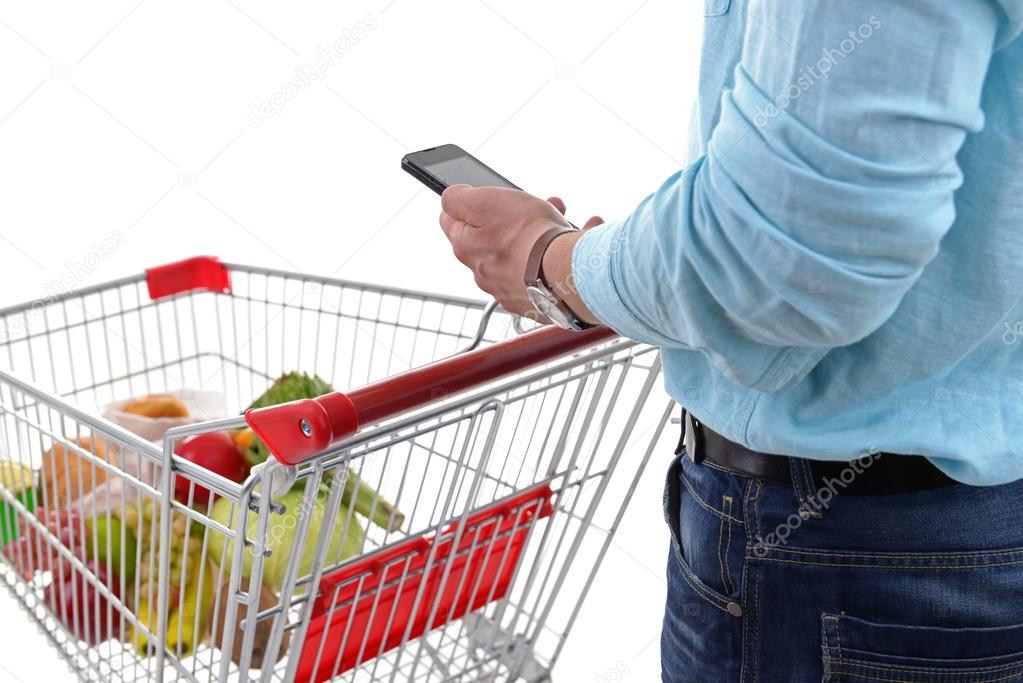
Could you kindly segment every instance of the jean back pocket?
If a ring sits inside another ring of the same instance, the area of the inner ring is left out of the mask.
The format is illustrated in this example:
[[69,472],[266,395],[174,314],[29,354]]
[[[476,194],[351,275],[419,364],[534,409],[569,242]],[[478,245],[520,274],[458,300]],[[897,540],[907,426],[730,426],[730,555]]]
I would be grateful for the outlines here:
[[825,683],[832,681],[847,683],[874,683],[881,681],[901,683],[1023,683],[1023,625],[986,628],[937,628],[873,623],[843,614],[826,614],[822,615],[822,645]]

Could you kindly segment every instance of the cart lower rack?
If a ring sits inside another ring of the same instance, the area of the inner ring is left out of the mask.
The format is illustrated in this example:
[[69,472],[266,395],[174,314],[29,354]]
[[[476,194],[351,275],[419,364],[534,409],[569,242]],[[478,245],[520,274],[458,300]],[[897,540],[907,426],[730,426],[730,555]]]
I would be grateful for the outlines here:
[[0,312],[0,579],[82,680],[439,681],[547,681],[672,405],[651,405],[660,369],[657,350],[597,329],[575,334],[548,327],[523,331],[520,320],[475,301],[236,265],[202,256]]

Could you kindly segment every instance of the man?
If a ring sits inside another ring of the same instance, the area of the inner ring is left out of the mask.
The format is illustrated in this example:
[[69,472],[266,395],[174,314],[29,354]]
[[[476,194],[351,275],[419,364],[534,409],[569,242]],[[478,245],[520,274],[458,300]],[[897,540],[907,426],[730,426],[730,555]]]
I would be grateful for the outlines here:
[[444,193],[441,223],[459,259],[474,271],[478,284],[513,312],[530,313],[524,281],[533,278],[562,326],[605,323],[621,334],[661,346],[668,391],[685,406],[687,439],[668,475],[665,510],[673,537],[661,654],[664,681],[1023,681],[1023,231],[1023,0],[706,0],[705,46],[691,161],[621,221],[567,233],[561,200],[546,202],[517,191],[456,186]]

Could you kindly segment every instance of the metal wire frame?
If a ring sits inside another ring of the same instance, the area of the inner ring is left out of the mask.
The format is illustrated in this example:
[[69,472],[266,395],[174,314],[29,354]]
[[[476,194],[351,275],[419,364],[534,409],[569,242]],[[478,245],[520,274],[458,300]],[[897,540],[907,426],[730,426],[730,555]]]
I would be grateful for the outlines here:
[[[565,480],[556,492],[561,500],[572,487],[581,487],[596,482],[599,488],[587,509],[579,510],[582,497],[571,498],[571,505],[555,504],[560,514],[579,522],[585,530],[593,526],[593,517],[614,467],[594,471],[594,460],[582,457],[587,466],[579,471],[577,480],[569,480],[569,475],[577,469],[581,459],[582,443],[576,444],[564,469],[557,467],[553,458],[546,472],[534,471],[533,475],[521,476],[527,460],[521,459],[517,473],[509,475],[507,471],[508,459],[504,462],[497,476],[488,473],[482,463],[475,466],[465,461],[466,447],[472,433],[479,437],[471,426],[466,430],[462,448],[455,448],[463,457],[456,462],[432,445],[426,446],[420,440],[431,437],[436,441],[438,433],[457,425],[480,420],[483,409],[504,411],[508,405],[549,398],[559,389],[588,382],[593,384],[589,398],[585,398],[582,391],[577,391],[566,404],[564,391],[558,400],[547,412],[552,415],[562,414],[562,408],[569,407],[569,414],[582,414],[579,432],[586,433],[596,422],[602,426],[595,432],[594,447],[603,441],[608,418],[606,414],[598,416],[598,399],[608,398],[602,410],[609,411],[615,407],[626,375],[622,372],[613,391],[604,392],[613,368],[634,364],[634,357],[627,355],[610,362],[598,354],[592,354],[572,361],[552,374],[546,373],[521,379],[493,392],[463,399],[453,406],[443,406],[423,414],[416,414],[394,425],[388,425],[354,439],[338,454],[326,453],[296,478],[308,480],[307,491],[313,491],[323,474],[346,466],[353,460],[358,461],[381,452],[399,465],[410,457],[410,453],[394,453],[404,444],[428,452],[431,457],[450,465],[467,476],[473,476],[477,493],[483,480],[488,480],[504,488],[496,488],[488,497],[499,497],[498,492],[508,493],[530,482],[539,481],[551,483],[560,478]],[[554,556],[565,555],[564,564],[559,567],[552,562],[542,568],[539,563],[533,565],[527,585],[538,581],[539,590],[534,605],[516,604],[510,600],[504,606],[513,605],[508,615],[524,620],[527,626],[537,632],[544,629],[553,604],[549,597],[559,594],[582,540],[582,534],[570,535],[567,524],[558,532],[550,531]],[[462,486],[447,486],[448,497],[437,514],[436,500],[429,516],[429,525],[417,533],[422,536],[456,520],[447,511],[451,509],[452,494]],[[254,503],[261,514],[254,533],[244,528],[237,530],[240,536],[253,535],[253,551],[257,564],[262,556],[257,539],[266,535],[265,516],[269,514],[270,497],[264,497]],[[276,618],[290,609],[309,604],[302,598],[289,602],[290,594],[281,594],[281,605],[259,613],[255,619]],[[641,404],[637,404],[615,447],[615,463],[625,448],[626,441],[640,413]],[[308,577],[285,582],[289,587],[308,591],[307,585],[316,586],[324,566],[316,564]],[[262,680],[287,680],[293,672],[286,669],[264,667],[260,674]],[[287,626],[295,635],[295,644],[301,642],[303,632],[308,625],[308,609],[298,620]],[[343,477],[334,476],[326,519],[333,519],[337,498],[336,493]],[[323,539],[331,533],[329,525],[321,531],[313,557],[324,559]],[[559,442],[552,450],[564,457],[569,433],[562,430]],[[640,366],[650,383],[658,375],[656,366]],[[531,420],[524,419],[525,411],[521,411],[512,438]],[[469,495],[465,501],[463,515],[473,508],[477,495]],[[221,677],[234,671],[224,657],[221,661]],[[490,430],[486,453],[492,452],[497,431]],[[423,650],[427,641],[422,641],[413,661],[419,662],[427,654]],[[608,543],[624,506],[624,502],[613,524],[606,529]],[[413,504],[410,516],[415,517],[421,501],[418,497]],[[391,674],[400,670],[401,647]],[[262,481],[271,482],[275,473],[264,471]],[[278,641],[284,629],[283,624],[273,631]],[[455,637],[465,639],[464,626],[456,632]],[[581,597],[576,604],[570,621],[574,621]],[[377,541],[380,546],[387,546],[387,536]],[[372,662],[371,669],[376,670],[383,660]],[[239,505],[243,508],[254,501],[245,502],[244,495]],[[539,452],[552,449],[546,444],[541,444]],[[412,665],[409,674],[414,677],[417,665]],[[562,643],[570,626],[559,636]],[[254,566],[252,576],[258,576],[258,569]],[[250,585],[248,592],[250,596],[256,593]],[[297,537],[302,538],[305,530],[300,530]],[[586,409],[580,412],[580,404],[586,405]],[[352,673],[352,680],[357,680],[357,673]],[[586,583],[587,587],[592,580],[592,573]],[[256,605],[251,604],[249,614]],[[593,564],[594,572],[599,561]],[[556,659],[557,651],[550,660]],[[194,431],[202,427],[187,429]],[[295,660],[288,660],[292,666]]]
[[[148,299],[144,275],[128,277],[0,310],[0,369],[7,369],[38,385],[83,404],[101,404],[119,397],[148,393],[187,382],[208,385],[219,380],[220,388],[227,397],[254,396],[281,373],[300,367],[314,368],[339,387],[354,387],[463,350],[466,345],[492,342],[512,334],[510,315],[492,313],[483,302],[264,268],[227,264],[233,280],[231,295],[191,292],[155,301]],[[476,334],[491,314],[495,318],[479,341]]]
[[[489,456],[493,451],[498,429],[488,429],[484,438],[470,425],[456,461],[442,453],[437,457],[473,478],[474,488],[464,501],[461,516],[430,515],[431,523],[420,534],[431,532],[456,521],[473,509],[482,482],[488,480],[496,484],[485,498],[498,498],[533,482],[556,483],[555,513],[578,524],[574,532],[569,524],[546,528],[535,558],[547,547],[550,557],[546,562],[534,561],[523,584],[524,593],[520,604],[508,599],[497,607],[498,618],[509,616],[512,631],[520,619],[526,631],[533,634],[524,641],[533,646],[545,628],[587,532],[595,529],[607,536],[564,629],[549,662],[555,661],[605,551],[650,451],[649,446],[609,525],[600,529],[593,520],[621,454],[626,450],[637,420],[645,409],[645,400],[632,405],[625,423],[617,435],[606,466],[598,470],[593,453],[608,436],[609,413],[618,405],[629,367],[640,370],[646,382],[642,392],[647,395],[658,374],[657,364],[646,366],[627,353],[612,361],[599,355],[607,350],[571,361],[564,368],[521,379],[488,395],[467,398],[453,408],[446,406],[407,418],[404,423],[359,437],[337,455],[325,454],[316,467],[330,470],[381,450],[394,459],[394,451],[403,444],[422,445],[420,440],[460,422],[478,426],[486,410],[505,416],[515,404],[541,403],[561,389],[576,388],[575,392],[565,392],[545,411],[552,416],[567,413],[569,423],[577,416],[579,422],[571,429],[539,430],[547,433],[535,450],[552,454],[547,469],[523,474],[528,455],[520,460],[517,473],[507,473],[508,459],[504,460],[496,476],[487,472],[484,463],[473,465],[465,461],[470,433],[487,444],[482,454]],[[518,414],[512,436],[515,441],[524,425],[533,423],[522,409]],[[651,445],[660,436],[668,411],[655,422]],[[301,636],[308,624],[308,611],[304,611],[294,631]],[[586,506],[584,496],[569,493],[587,486],[595,486]],[[423,640],[411,660],[415,662],[426,661]],[[357,448],[375,439],[383,443],[367,449]],[[455,638],[467,638],[464,623],[456,632]],[[452,509],[451,495],[442,504],[441,511]],[[307,582],[315,586],[320,577],[313,571]],[[537,589],[531,605],[525,604],[533,586]],[[370,666],[374,672],[381,664],[380,653]],[[404,647],[399,647],[395,665],[400,665]],[[623,370],[616,380],[609,381],[615,368]],[[398,454],[397,463],[405,462],[411,454]],[[281,680],[287,680],[294,671],[284,670]],[[449,495],[463,487],[447,486]],[[586,443],[577,436],[587,434],[592,438]],[[557,433],[557,444],[545,441]],[[273,679],[264,668],[263,680]],[[359,680],[357,671],[352,673],[350,680]],[[655,357],[649,348],[644,350],[646,356]],[[415,675],[417,667],[413,663],[410,674]],[[528,442],[522,452],[530,453]],[[436,448],[422,448],[436,454]],[[302,606],[301,599],[292,606]]]
[[[76,483],[81,486],[83,478],[94,479],[98,470],[129,483],[136,492],[136,497],[152,496],[157,492],[144,481],[102,459],[86,448],[76,446],[75,441],[84,431],[93,435],[102,434],[108,448],[116,447],[123,456],[130,453],[155,461],[159,461],[159,451],[154,445],[116,426],[112,429],[100,419],[6,372],[0,371],[0,446],[6,456],[31,449],[41,451],[41,445],[46,441],[62,445],[90,468],[86,478],[80,468]],[[73,671],[84,677],[105,681],[117,668],[110,662],[124,655],[112,646],[104,659],[84,643],[96,621],[78,613],[80,603],[76,594],[78,586],[73,584],[71,609],[65,604],[57,605],[52,594],[48,599],[40,586],[22,581],[11,566],[4,564],[0,569],[7,584],[37,625],[52,642]],[[68,571],[83,577],[83,581],[109,603],[108,616],[116,610],[120,630],[141,627],[131,610],[101,582],[71,549],[90,540],[82,526],[72,528],[77,537],[70,543],[49,532],[0,481],[0,498],[17,516],[17,523],[22,530],[31,529],[35,534],[35,550],[40,550],[44,543],[51,550],[42,557],[42,566],[34,567],[34,558],[19,551],[11,560],[52,575]],[[45,485],[38,488],[44,508],[55,492]],[[61,620],[75,624],[72,630],[61,624]],[[23,406],[20,412],[7,407],[11,404]],[[122,578],[120,589],[123,595],[125,586]]]
[[[14,388],[3,414],[23,417],[45,405],[99,435],[128,443],[155,465],[158,483],[131,482],[160,504],[160,592],[165,592],[168,565],[166,535],[173,515],[182,515],[203,527],[203,554],[210,534],[220,534],[234,542],[234,559],[226,570],[230,587],[213,598],[231,603],[226,618],[230,623],[244,605],[249,625],[271,619],[273,643],[290,632],[293,648],[300,644],[309,622],[309,605],[323,572],[345,564],[322,556],[334,517],[317,536],[313,570],[302,577],[292,561],[278,606],[260,611],[256,600],[263,559],[260,544],[278,507],[267,491],[284,469],[271,462],[242,485],[218,480],[171,454],[174,440],[199,432],[242,427],[239,417],[171,430],[162,450],[36,386],[48,383],[67,398],[101,400],[127,390],[159,390],[214,366],[227,396],[251,396],[293,361],[342,379],[341,387],[372,379],[512,334],[508,316],[487,327],[489,311],[478,302],[232,265],[235,288],[231,296],[189,294],[158,302],[143,301],[141,276],[0,312],[4,332],[11,332],[10,320],[24,318],[24,325],[4,342],[10,367],[28,371],[32,383],[0,371],[0,383]],[[650,450],[645,454],[621,504],[604,527],[594,520],[659,368],[651,349],[622,342],[468,397],[461,398],[366,431],[297,471],[282,472],[290,483],[305,481],[307,498],[327,473],[331,475],[328,511],[335,509],[350,463],[368,463],[373,457],[401,463],[401,447],[452,468],[473,483],[468,497],[459,497],[451,480],[443,479],[447,496],[437,515],[437,497],[432,511],[410,535],[431,533],[465,516],[474,507],[535,481],[556,482],[555,521],[534,538],[553,560],[538,553],[517,569],[513,583],[527,586],[525,593],[495,603],[489,639],[463,619],[362,663],[349,673],[352,681],[368,673],[371,680],[483,680],[512,675],[525,663],[488,650],[512,633],[511,645],[532,653],[549,668],[557,658]],[[293,672],[293,657],[251,672],[208,647],[185,658],[159,647],[156,658],[133,661],[131,651],[117,653],[124,665],[118,668],[80,642],[69,651],[66,644],[73,641],[41,607],[33,615],[63,651],[84,675],[132,680],[131,675],[225,680],[230,676],[286,681]],[[247,528],[244,513],[232,529],[172,499],[171,472],[212,488],[214,496],[235,500],[239,510],[257,510],[256,531]],[[548,626],[574,561],[590,530],[607,534],[563,629]],[[609,453],[611,466],[596,467],[594,455],[615,419],[613,407],[623,399],[631,409]],[[82,331],[89,362],[57,368],[51,360]],[[541,472],[536,457],[532,473],[527,468],[530,453],[564,456],[567,467]],[[201,306],[216,320],[216,343],[200,338]],[[505,457],[496,473],[466,457],[474,453],[490,460],[497,451]],[[627,370],[640,371],[645,378],[638,392],[623,392]],[[133,323],[155,325],[156,339],[129,333]],[[157,634],[166,633],[167,594],[160,598]],[[126,621],[146,632],[128,606],[114,605]],[[244,552],[253,552],[252,570],[246,582],[240,571]],[[80,455],[94,468],[112,468],[87,450]],[[388,546],[387,533],[365,541],[365,548]],[[350,323],[352,347],[342,348],[341,325]],[[500,426],[513,424],[511,443],[500,443]],[[298,325],[290,355],[287,318]],[[593,429],[590,439],[569,436],[576,419],[583,435]],[[529,431],[546,414],[547,434]],[[301,335],[314,339],[311,365]],[[590,386],[591,395],[566,390],[574,384]],[[355,344],[369,345],[358,365]],[[279,330],[281,345],[272,346],[269,335]],[[459,433],[444,444],[440,436],[454,429]],[[442,307],[439,317],[426,312],[430,304]],[[81,571],[70,551],[60,555]],[[102,594],[104,586],[91,575],[86,577]],[[402,333],[412,334],[412,343],[398,344]],[[415,518],[422,499],[416,497],[410,516]],[[609,380],[614,368],[623,369],[619,380]],[[299,295],[287,290],[294,283],[303,286]],[[18,503],[0,486],[6,503]],[[254,628],[243,631],[250,646]],[[57,547],[61,541],[51,536],[45,540]],[[81,319],[68,314],[81,307]],[[337,365],[348,354],[348,368]],[[520,454],[516,469],[512,450]]]

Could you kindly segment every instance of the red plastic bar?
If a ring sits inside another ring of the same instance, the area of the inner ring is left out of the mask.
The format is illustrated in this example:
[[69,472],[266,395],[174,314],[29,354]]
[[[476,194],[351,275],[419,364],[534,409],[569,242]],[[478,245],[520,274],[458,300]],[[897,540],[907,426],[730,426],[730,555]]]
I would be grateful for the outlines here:
[[302,400],[249,411],[244,415],[247,423],[281,462],[293,466],[356,433],[361,426],[385,420],[445,398],[486,384],[569,354],[595,346],[617,336],[612,329],[600,327],[581,332],[572,332],[549,326],[520,336],[406,372],[346,393],[332,393],[313,399]]
[[151,268],[146,271],[146,277],[149,296],[153,301],[184,292],[199,290],[228,294],[231,290],[229,271],[215,256],[199,256]]
[[413,639],[505,597],[522,557],[529,531],[538,519],[551,516],[553,491],[544,483],[474,511],[466,519],[460,535],[457,521],[432,537],[413,537],[385,550],[373,552],[322,576],[303,648],[299,658],[295,681],[302,683],[320,683],[399,646],[407,639]]

